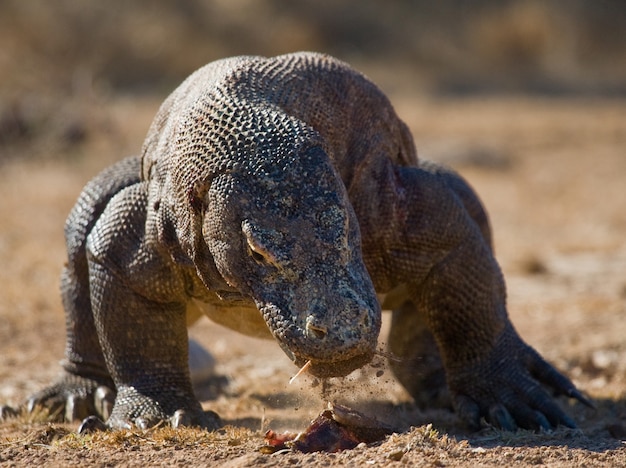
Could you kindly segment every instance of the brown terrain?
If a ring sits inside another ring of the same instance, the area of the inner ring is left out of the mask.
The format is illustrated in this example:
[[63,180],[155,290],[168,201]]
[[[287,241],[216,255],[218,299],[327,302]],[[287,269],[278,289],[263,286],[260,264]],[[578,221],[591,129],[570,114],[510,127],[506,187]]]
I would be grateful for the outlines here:
[[[626,104],[623,66],[597,62],[595,76],[573,62],[546,54],[555,42],[537,29],[556,18],[538,2],[511,2],[505,13],[488,11],[473,23],[477,58],[507,71],[488,79],[469,67],[464,75],[423,59],[428,73],[401,67],[397,78],[389,69],[389,63],[355,39],[363,53],[337,51],[323,41],[329,19],[284,14],[275,34],[295,34],[292,47],[326,50],[355,63],[387,91],[399,114],[411,127],[420,156],[453,166],[473,184],[489,211],[494,231],[496,254],[507,278],[509,313],[523,338],[566,374],[597,404],[595,411],[560,398],[561,403],[580,427],[576,430],[560,428],[551,433],[505,432],[487,427],[476,433],[466,432],[449,409],[417,408],[387,370],[367,366],[344,379],[333,379],[322,394],[321,385],[306,375],[288,384],[297,370],[275,343],[243,337],[202,319],[189,332],[217,358],[216,375],[198,392],[204,406],[220,413],[226,426],[217,432],[163,428],[76,435],[77,424],[46,423],[44,414],[25,415],[0,422],[0,465],[13,466],[251,466],[393,466],[401,463],[418,466],[626,466]],[[102,168],[126,155],[138,152],[150,122],[161,101],[185,74],[209,60],[232,53],[278,54],[287,50],[281,35],[255,47],[251,38],[226,50],[228,31],[223,27],[198,56],[176,57],[163,42],[160,52],[123,74],[130,52],[121,46],[129,25],[120,20],[118,35],[98,29],[82,47],[66,47],[64,27],[51,24],[60,18],[88,33],[95,17],[107,24],[117,19],[108,12],[72,10],[68,1],[52,12],[45,2],[34,2],[41,10],[19,1],[0,5],[0,81],[0,351],[0,404],[17,404],[55,378],[64,346],[64,319],[58,287],[60,269],[64,261],[63,221],[85,182]],[[397,432],[379,441],[337,453],[263,452],[265,431],[302,431],[329,401],[343,404],[395,427]],[[155,35],[153,17],[164,18],[161,33],[178,32],[184,45],[199,39],[179,23],[199,12],[161,16],[164,2],[154,2],[160,8],[145,11],[145,42]],[[493,45],[493,40],[533,52],[535,68],[511,71],[500,60],[501,50]],[[465,79],[467,83],[488,83],[492,92],[460,92],[456,85]],[[171,75],[144,88],[145,76],[159,76],[158,62],[176,69]],[[214,2],[234,31],[238,24],[225,2]],[[525,88],[529,82],[551,83],[549,91]],[[550,56],[559,67],[543,66]],[[100,62],[86,52],[97,49]],[[507,20],[507,30],[493,26]],[[114,68],[110,57],[122,57]]]

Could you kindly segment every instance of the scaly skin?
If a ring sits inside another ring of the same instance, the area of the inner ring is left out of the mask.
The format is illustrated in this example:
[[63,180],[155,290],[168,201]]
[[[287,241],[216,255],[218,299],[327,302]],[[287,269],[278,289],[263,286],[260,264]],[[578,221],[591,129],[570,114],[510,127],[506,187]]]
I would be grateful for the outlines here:
[[[421,402],[443,391],[445,373],[452,403],[471,427],[478,427],[481,416],[501,428],[574,426],[541,385],[588,403],[567,378],[558,373],[518,336],[507,316],[504,281],[493,255],[488,218],[472,189],[454,172],[417,160],[411,135],[379,88],[336,58],[304,52],[274,58],[242,57],[214,62],[194,73],[163,103],[148,134],[141,158],[127,159],[104,172],[87,186],[67,223],[69,262],[62,281],[68,333],[64,374],[57,383],[31,398],[31,403],[56,408],[68,418],[98,413],[93,404],[95,389],[105,387],[117,393],[107,427],[148,426],[161,421],[217,427],[216,415],[203,412],[193,393],[188,373],[186,320],[201,310],[218,322],[248,334],[273,337],[298,367],[311,360],[310,372],[321,377],[345,375],[368,362],[374,354],[382,310],[377,298],[385,296],[395,310],[389,343],[391,351],[403,360],[391,364],[401,383]],[[422,380],[425,371],[412,365],[426,353],[429,379]],[[74,410],[63,408],[69,399]]]

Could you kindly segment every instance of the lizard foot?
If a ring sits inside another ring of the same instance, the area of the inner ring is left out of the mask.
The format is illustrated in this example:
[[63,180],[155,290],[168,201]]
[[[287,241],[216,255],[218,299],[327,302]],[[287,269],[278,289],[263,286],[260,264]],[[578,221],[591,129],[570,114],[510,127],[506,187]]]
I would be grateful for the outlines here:
[[513,431],[519,427],[527,429],[549,431],[559,425],[575,428],[576,424],[555,402],[544,386],[552,389],[555,395],[564,395],[573,398],[592,408],[594,404],[589,400],[576,388],[572,382],[544,360],[534,349],[524,343],[509,324],[503,333],[491,353],[483,359],[473,364],[449,368],[448,379],[451,394],[456,411],[472,430],[480,429],[480,420],[484,417],[487,422],[501,429]]
[[95,379],[79,376],[65,372],[57,382],[28,398],[23,409],[30,413],[34,412],[38,408],[47,409],[50,421],[69,422],[82,419],[95,414],[106,419],[110,413],[114,397],[113,384]]
[[[200,427],[210,430],[218,429],[222,424],[218,415],[212,411],[204,411],[197,400],[190,395],[187,397],[178,392],[168,398],[161,393],[158,400],[131,387],[126,387],[119,390],[113,408],[110,418],[106,421],[105,427],[109,429],[129,429],[133,427],[145,429],[164,423],[168,424],[175,428],[185,426]],[[103,429],[101,425],[88,418],[80,425],[85,427],[86,431]],[[165,410],[168,408],[176,408],[173,410]]]
[[[203,411],[200,415],[196,414],[192,415],[187,410],[177,410],[174,414],[168,421],[173,428],[186,427],[202,427],[211,430],[217,429],[222,426],[221,420],[215,411]],[[96,416],[89,416],[82,421],[78,429],[78,434],[85,434],[112,429],[113,427],[106,423],[101,419]],[[157,424],[154,421],[147,418],[140,417],[135,420],[135,426],[143,430],[150,428]],[[131,423],[124,423],[123,428],[131,428]]]

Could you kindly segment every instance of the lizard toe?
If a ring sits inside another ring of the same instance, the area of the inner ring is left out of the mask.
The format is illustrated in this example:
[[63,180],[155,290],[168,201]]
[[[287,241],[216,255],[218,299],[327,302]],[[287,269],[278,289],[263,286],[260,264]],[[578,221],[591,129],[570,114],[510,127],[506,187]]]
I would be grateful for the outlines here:
[[504,405],[498,403],[493,405],[489,408],[488,413],[487,420],[493,425],[503,430],[513,432],[517,430],[518,426],[515,419],[507,409]]
[[530,372],[536,379],[552,389],[555,395],[564,395],[570,398],[574,398],[586,406],[593,409],[595,406],[592,401],[582,394],[569,379],[562,374],[547,362],[532,348],[528,348],[525,356],[526,366]]
[[203,411],[199,413],[190,412],[183,409],[178,409],[170,419],[171,426],[175,428],[184,427],[201,427],[210,430],[214,430],[220,428],[222,424],[220,417],[214,411]]
[[470,397],[460,394],[462,395],[456,395],[453,400],[455,409],[459,417],[467,426],[472,431],[478,431],[481,427],[481,413],[479,405]]
[[66,372],[57,382],[29,397],[24,404],[25,411],[31,413],[43,409],[48,413],[47,419],[51,421],[64,422],[70,422],[83,419],[89,416],[94,415],[105,417],[99,410],[99,406],[104,410],[104,406],[100,405],[95,397],[99,387],[105,385],[106,379],[99,380],[76,375]]
[[49,421],[60,422],[64,422],[66,400],[66,396],[61,394],[47,395],[37,394],[28,398],[25,404],[25,409],[28,414],[33,414],[43,409],[43,410],[47,411],[47,418]]
[[0,405],[0,421],[4,421],[13,418],[17,417],[20,413],[21,412],[17,409],[16,409],[9,405]]
[[163,421],[158,418],[141,416],[134,419],[134,425],[138,428],[142,430],[146,430],[156,426]]
[[[554,428],[561,424],[570,428],[575,428],[577,427],[575,423],[565,412],[561,410],[544,389],[537,385],[534,389],[527,394],[526,400],[531,407],[538,413],[543,416],[546,421]],[[541,427],[545,429],[542,425]]]
[[109,430],[109,426],[96,416],[91,415],[93,416],[89,416],[82,421],[77,431],[79,435],[90,434],[96,432]]
[[[515,431],[519,427],[530,430],[541,431],[552,431],[555,426],[548,419],[545,415],[520,401],[516,400],[506,405],[500,404],[494,406],[502,408],[502,412],[495,412],[490,409],[489,418],[489,422],[495,426],[508,431]],[[503,418],[508,418],[509,422]]]

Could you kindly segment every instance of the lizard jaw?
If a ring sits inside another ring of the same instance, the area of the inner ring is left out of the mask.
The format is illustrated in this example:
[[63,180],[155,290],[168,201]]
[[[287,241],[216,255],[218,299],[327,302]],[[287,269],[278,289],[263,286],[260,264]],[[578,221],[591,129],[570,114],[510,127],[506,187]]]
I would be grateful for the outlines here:
[[331,361],[324,361],[295,356],[292,359],[297,366],[301,367],[310,361],[307,372],[312,375],[319,378],[342,377],[347,375],[359,368],[370,362],[374,355],[374,351],[359,354],[347,359]]

